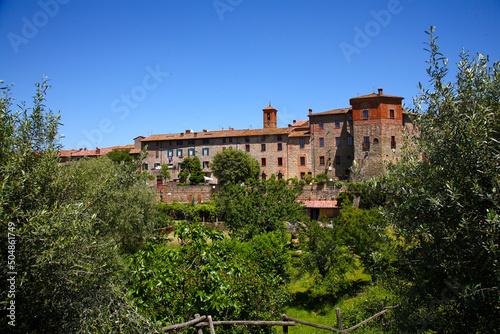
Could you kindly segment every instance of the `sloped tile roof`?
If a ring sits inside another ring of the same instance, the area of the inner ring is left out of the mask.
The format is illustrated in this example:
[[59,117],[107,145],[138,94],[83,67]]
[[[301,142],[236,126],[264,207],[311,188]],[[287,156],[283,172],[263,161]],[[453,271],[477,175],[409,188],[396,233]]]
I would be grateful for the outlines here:
[[256,136],[267,135],[279,135],[288,134],[288,128],[265,128],[263,129],[226,130],[210,131],[204,132],[178,133],[173,134],[153,135],[149,136],[142,140],[142,142],[152,141],[171,140],[193,139],[198,138],[211,138],[234,137]]
[[309,117],[314,116],[320,115],[337,114],[343,114],[348,112],[351,108],[341,108],[339,109],[335,109],[323,112],[315,113],[309,115]]
[[[94,156],[100,156],[104,155],[108,153],[114,149],[133,149],[134,145],[127,145],[125,146],[116,146],[105,148],[90,150],[73,150],[75,149],[67,150],[62,150],[59,152],[59,156],[63,157],[67,157],[71,156],[75,157]],[[97,153],[98,151],[99,149],[99,153]]]
[[356,97],[351,98],[350,100],[363,99],[369,98],[382,97],[396,98],[400,99],[404,99],[404,97],[395,96],[383,94],[379,95],[375,93],[371,93],[373,94],[364,95]]
[[308,208],[337,208],[337,200],[302,200],[304,206]]

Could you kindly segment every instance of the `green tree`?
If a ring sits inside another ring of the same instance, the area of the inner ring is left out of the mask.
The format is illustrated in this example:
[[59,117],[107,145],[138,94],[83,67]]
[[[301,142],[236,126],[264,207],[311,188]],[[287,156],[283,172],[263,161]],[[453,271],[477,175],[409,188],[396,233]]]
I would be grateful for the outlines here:
[[218,152],[211,161],[211,169],[220,184],[237,183],[241,183],[245,182],[249,179],[256,179],[260,171],[259,163],[251,156],[247,152],[230,148],[229,149]]
[[192,185],[203,184],[205,175],[201,167],[200,159],[196,157],[187,157],[182,161],[181,166],[181,170],[179,173],[179,178],[181,183],[185,183],[189,176],[189,180]]
[[118,148],[116,148],[106,154],[107,157],[113,161],[119,163],[121,162],[130,163],[134,162],[134,158],[130,154],[130,148],[124,149]]
[[169,170],[169,165],[167,164],[163,164],[161,167],[159,174],[159,176],[160,176],[166,179],[170,179],[171,177]]
[[420,85],[422,92],[416,99],[416,110],[426,109],[415,117],[419,133],[414,139],[415,145],[406,152],[402,163],[392,167],[386,179],[386,191],[389,197],[388,219],[396,225],[398,236],[406,242],[400,250],[400,277],[404,285],[400,292],[400,297],[403,301],[399,316],[400,329],[412,332],[420,330],[431,330],[443,333],[471,332],[486,333],[500,329],[500,301],[498,297],[500,292],[500,217],[500,63],[496,62],[490,67],[488,58],[479,53],[475,58],[463,51],[457,66],[456,82],[445,82],[448,61],[440,52],[434,34],[434,28],[430,28],[428,48],[430,55],[428,72],[431,85],[428,89]]
[[[58,167],[58,134],[59,116],[46,109],[45,95],[49,87],[45,79],[37,88],[32,109],[21,103],[19,112],[13,112],[8,88],[3,87],[0,97],[2,135],[0,175],[0,216],[2,221],[0,253],[7,255],[9,250],[15,259],[15,276],[16,327],[8,326],[4,320],[0,325],[1,332],[16,330],[21,333],[80,332],[139,332],[155,330],[155,325],[137,313],[127,297],[123,284],[117,274],[121,269],[121,255],[119,251],[126,244],[133,244],[129,238],[119,234],[118,221],[108,224],[108,215],[96,208],[103,207],[111,208],[109,193],[131,190],[142,191],[130,186],[135,184],[144,186],[144,182],[128,172],[116,170],[121,167],[106,159],[117,174],[102,184],[88,184],[79,178],[67,177],[72,169],[82,166],[85,162]],[[8,289],[2,289],[0,293],[1,306],[4,311],[13,299],[7,293]],[[129,212],[132,212],[147,201],[136,201],[133,194],[131,199]],[[13,275],[8,273],[7,266],[0,268],[3,284]],[[72,182],[80,185],[77,191],[61,193],[61,189],[73,186]],[[97,171],[88,180],[104,171]],[[15,252],[7,246],[14,245]],[[121,222],[126,231],[126,222]],[[87,191],[96,195],[88,196]]]
[[214,202],[217,208],[219,217],[223,220],[233,236],[241,240],[248,240],[261,233],[277,231],[284,233],[286,229],[286,222],[294,223],[307,219],[304,215],[304,209],[297,199],[302,190],[300,185],[287,186],[284,180],[277,180],[249,180],[248,184],[243,185],[239,184],[227,184],[219,193],[214,196]]
[[[182,222],[176,227],[175,234],[180,243],[178,248],[168,247],[164,244],[148,244],[130,258],[129,288],[133,295],[135,301],[141,310],[156,320],[171,323],[177,323],[189,320],[197,313],[210,314],[217,320],[234,319],[273,320],[278,319],[288,295],[283,286],[284,281],[280,273],[287,264],[287,253],[280,245],[280,236],[264,235],[247,243],[241,243],[234,239],[224,240],[222,232],[214,230],[196,223],[192,224]],[[262,333],[257,328],[247,331],[243,327],[236,328],[229,326],[221,331],[225,333]]]

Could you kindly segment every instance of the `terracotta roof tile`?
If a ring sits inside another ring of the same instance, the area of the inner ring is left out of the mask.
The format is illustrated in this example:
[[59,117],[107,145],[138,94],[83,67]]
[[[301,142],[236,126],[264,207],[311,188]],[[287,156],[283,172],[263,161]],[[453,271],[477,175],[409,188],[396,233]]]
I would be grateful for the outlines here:
[[288,133],[288,128],[265,128],[263,129],[256,129],[234,130],[224,130],[201,132],[182,133],[169,134],[157,135],[153,135],[149,136],[142,140],[142,142],[152,141],[171,140],[176,140],[202,138],[211,138],[234,137],[256,136],[267,135],[282,135]]
[[[62,150],[59,152],[59,156],[64,157],[75,156],[73,157],[95,156],[100,156],[104,155],[117,148],[120,149],[132,149],[134,145],[128,145],[124,146],[117,146],[105,148],[90,150],[73,150],[75,149],[67,150]],[[99,153],[97,153],[98,151],[99,149]]]
[[348,112],[352,108],[342,108],[338,109],[335,109],[323,112],[315,113],[309,115],[309,117],[314,116],[320,115],[337,114],[343,114]]
[[337,208],[337,200],[302,200],[304,206],[308,208]]
[[349,100],[362,99],[368,98],[381,97],[386,97],[395,98],[404,99],[404,97],[395,96],[383,94],[381,95],[375,94],[377,93],[371,93],[373,94],[364,95],[352,98]]

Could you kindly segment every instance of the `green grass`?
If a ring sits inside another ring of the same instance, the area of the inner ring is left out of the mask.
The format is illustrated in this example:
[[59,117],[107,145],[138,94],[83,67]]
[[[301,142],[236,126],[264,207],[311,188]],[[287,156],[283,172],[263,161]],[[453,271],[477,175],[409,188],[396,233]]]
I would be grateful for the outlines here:
[[[366,293],[363,292],[371,282],[371,278],[369,274],[365,272],[364,268],[360,267],[353,273],[346,276],[350,282],[349,286],[338,294],[339,297],[328,295],[318,289],[315,285],[314,277],[307,273],[300,272],[300,254],[296,253],[292,253],[292,261],[296,263],[292,270],[292,281],[288,284],[288,288],[293,297],[289,304],[285,309],[284,313],[291,317],[313,323],[338,328],[335,308],[337,307],[348,312],[357,312],[354,308],[367,298]],[[309,326],[297,324],[297,326],[289,327],[289,333],[301,333],[305,334],[320,333],[327,333],[326,330],[314,328]],[[372,332],[362,329],[357,329],[357,333]],[[352,321],[352,315],[347,318]]]

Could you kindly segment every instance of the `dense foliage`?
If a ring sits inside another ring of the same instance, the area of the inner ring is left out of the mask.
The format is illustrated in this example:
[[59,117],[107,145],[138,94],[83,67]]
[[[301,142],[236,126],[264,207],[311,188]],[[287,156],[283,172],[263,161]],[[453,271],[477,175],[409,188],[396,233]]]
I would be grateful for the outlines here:
[[124,148],[115,148],[106,154],[107,157],[113,161],[118,163],[123,162],[130,163],[134,162],[134,159],[132,155],[130,155],[130,148],[122,149]]
[[[10,289],[2,289],[0,298],[3,309],[15,302],[15,328],[2,321],[0,326],[4,332],[15,330],[20,333],[57,332],[140,332],[154,330],[155,326],[137,312],[128,300],[122,284],[116,275],[121,269],[121,252],[132,251],[149,235],[148,218],[154,207],[154,197],[136,172],[131,171],[126,165],[115,164],[105,157],[92,161],[79,161],[63,167],[58,166],[57,152],[59,148],[57,133],[59,117],[45,107],[45,96],[48,86],[45,81],[38,85],[32,109],[20,105],[20,112],[13,112],[8,88],[2,88],[2,94],[0,98],[1,116],[0,214],[2,225],[0,250],[3,256],[12,255],[16,259],[8,266],[1,267],[3,285],[10,278],[15,280],[15,294],[7,293]],[[8,271],[17,273],[14,277]]]
[[428,72],[430,79],[430,89],[422,88],[422,93],[416,100],[416,106],[425,110],[415,118],[419,135],[413,138],[415,145],[406,152],[404,162],[393,167],[385,180],[386,192],[389,197],[388,219],[396,225],[398,236],[405,241],[399,253],[400,263],[399,277],[404,285],[400,292],[402,303],[399,325],[409,332],[421,330],[433,330],[443,333],[470,332],[490,332],[500,329],[500,216],[500,62],[489,65],[488,58],[479,53],[474,59],[466,53],[461,54],[457,70],[456,82],[446,82],[445,77],[448,72],[447,61],[440,52],[431,28],[429,48],[430,56]]
[[267,180],[249,180],[247,184],[229,184],[222,188],[220,192],[214,197],[214,202],[218,210],[218,214],[224,221],[226,225],[231,231],[231,235],[241,240],[248,240],[261,233],[266,232],[278,231],[283,233],[286,229],[286,222],[294,223],[304,220],[304,210],[301,204],[297,200],[298,196],[301,192],[301,187],[298,185],[286,185],[285,180],[278,180],[271,179]]
[[230,148],[219,152],[213,157],[211,164],[211,169],[214,175],[222,185],[230,183],[241,183],[245,182],[249,179],[256,179],[260,171],[260,167],[258,161],[245,151]]
[[179,173],[179,182],[185,183],[189,176],[189,181],[191,185],[203,184],[205,175],[201,167],[200,161],[198,157],[187,157],[183,159],[181,165],[181,169]]
[[[164,244],[148,245],[135,254],[130,259],[129,288],[137,304],[149,316],[164,323],[178,323],[192,319],[194,314],[210,314],[217,320],[235,319],[258,320],[269,320],[278,318],[288,296],[282,285],[288,263],[288,256],[279,235],[262,234],[246,243],[241,243],[235,240],[224,240],[221,232],[196,224],[180,223],[175,230],[175,236],[179,242],[179,247],[169,247]],[[245,332],[245,328],[234,328],[238,333]],[[225,328],[224,333],[232,332],[232,328]],[[252,332],[259,332],[255,327]]]

